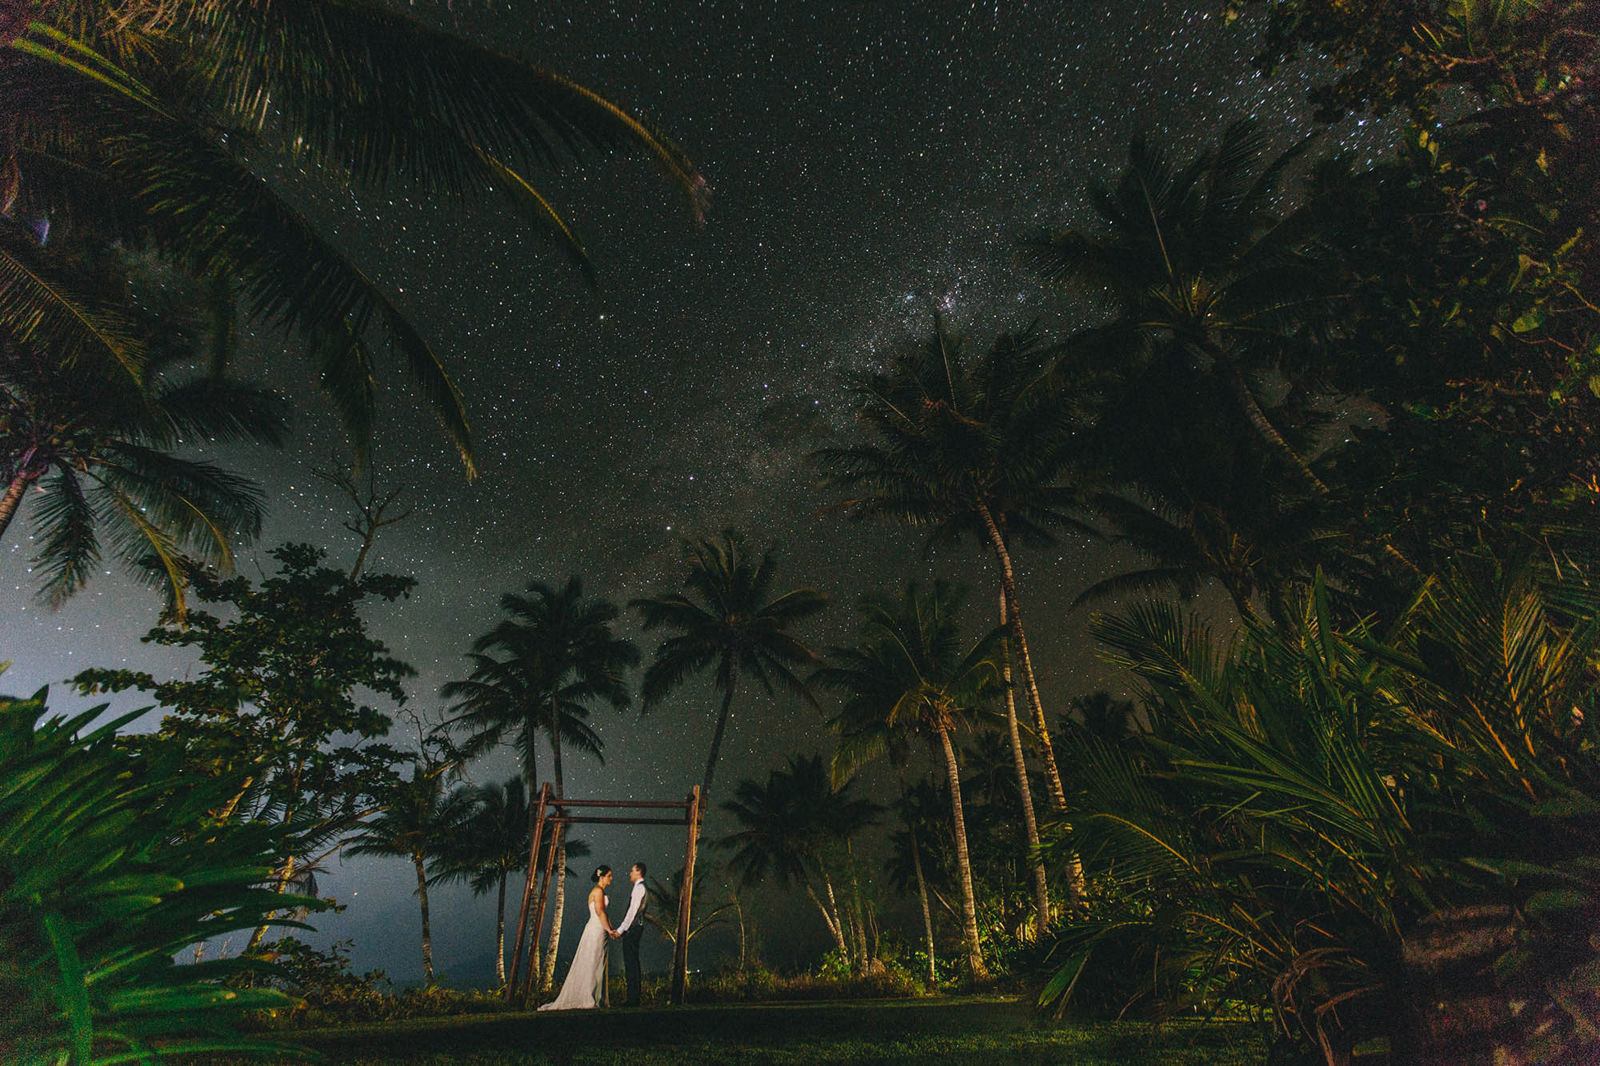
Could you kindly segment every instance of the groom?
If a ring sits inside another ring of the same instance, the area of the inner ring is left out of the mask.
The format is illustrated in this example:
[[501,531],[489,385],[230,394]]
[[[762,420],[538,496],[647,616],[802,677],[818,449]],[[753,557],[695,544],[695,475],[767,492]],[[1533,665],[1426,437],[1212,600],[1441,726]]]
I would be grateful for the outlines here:
[[621,939],[624,959],[626,980],[626,1007],[636,1007],[640,1005],[640,974],[639,947],[642,937],[644,916],[648,906],[645,882],[646,865],[640,861],[630,868],[629,875],[632,885],[630,906],[622,922],[616,927],[613,937]]

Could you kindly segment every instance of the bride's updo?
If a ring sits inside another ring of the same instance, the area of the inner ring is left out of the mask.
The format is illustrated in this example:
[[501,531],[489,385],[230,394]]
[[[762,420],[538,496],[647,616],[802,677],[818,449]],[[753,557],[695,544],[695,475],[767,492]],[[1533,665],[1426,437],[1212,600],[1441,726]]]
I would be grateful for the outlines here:
[[599,865],[591,875],[591,879],[594,883],[598,883],[603,877],[612,872],[610,867],[606,865]]

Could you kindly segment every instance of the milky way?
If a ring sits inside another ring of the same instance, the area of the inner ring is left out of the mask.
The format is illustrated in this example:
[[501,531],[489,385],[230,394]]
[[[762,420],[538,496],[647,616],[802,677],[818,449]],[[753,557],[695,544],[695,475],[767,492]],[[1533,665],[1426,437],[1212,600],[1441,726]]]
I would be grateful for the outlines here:
[[[803,454],[850,428],[840,371],[861,367],[930,332],[935,311],[977,344],[1036,319],[1051,333],[1074,326],[1066,304],[1014,266],[1015,242],[1038,229],[1085,223],[1084,185],[1116,174],[1134,132],[1147,131],[1180,158],[1200,148],[1233,118],[1256,114],[1282,144],[1311,130],[1300,71],[1268,82],[1249,68],[1250,28],[1177,3],[749,3],[619,0],[610,4],[468,4],[422,13],[579,80],[655,121],[697,161],[716,194],[704,227],[640,159],[599,159],[541,181],[593,250],[601,284],[591,293],[564,259],[491,203],[464,209],[405,192],[332,189],[317,174],[278,174],[434,342],[468,399],[482,475],[468,484],[446,441],[391,369],[385,377],[376,470],[413,514],[383,533],[369,566],[419,578],[410,601],[372,612],[374,629],[421,672],[410,686],[414,710],[438,712],[438,684],[462,673],[464,648],[494,621],[498,595],[527,581],[583,574],[591,590],[622,600],[672,584],[682,536],[736,525],[783,552],[782,580],[813,584],[842,601],[811,634],[824,644],[845,634],[855,593],[935,569],[959,577],[990,603],[988,561],[972,552],[924,558],[916,537],[900,530],[849,525],[829,514]],[[21,521],[0,558],[0,584],[10,599],[0,653],[16,661],[0,686],[23,692],[91,665],[131,665],[165,675],[188,665],[137,640],[155,619],[156,598],[108,574],[59,612],[32,605]],[[273,497],[266,543],[309,539],[347,560],[354,551],[340,498],[311,473],[346,454],[331,412],[301,384],[313,375],[279,336],[257,331],[243,366],[298,398],[297,436],[287,457],[211,453],[260,478]],[[692,685],[652,719],[598,713],[608,759],[568,769],[571,794],[680,798],[698,771],[709,736],[708,692]],[[1043,683],[1052,702],[1095,687],[1101,676],[1069,601],[1120,557],[1103,547],[1072,540],[1020,558]],[[357,966],[381,965],[403,980],[419,969],[407,930],[416,919],[401,862],[335,865],[322,885],[352,905],[323,936],[355,936]],[[817,712],[753,698],[738,705],[719,780],[763,773],[786,754],[825,746]],[[455,893],[435,907],[438,957],[446,974],[485,966],[486,904]],[[589,832],[597,858],[619,866],[645,856],[669,872],[682,845],[674,833]],[[503,759],[473,768],[478,780],[510,772]]]

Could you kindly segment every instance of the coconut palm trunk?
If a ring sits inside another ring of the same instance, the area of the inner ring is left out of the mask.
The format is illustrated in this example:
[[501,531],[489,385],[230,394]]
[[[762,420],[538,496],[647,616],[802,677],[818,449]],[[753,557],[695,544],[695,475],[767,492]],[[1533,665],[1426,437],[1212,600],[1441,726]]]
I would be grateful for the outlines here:
[[1290,466],[1318,496],[1326,496],[1329,491],[1307,462],[1282,436],[1263,411],[1240,367],[1214,340],[1206,339],[1197,346],[1219,366],[1241,412],[1260,438]]
[[[553,917],[542,972],[541,989],[548,991],[553,985],[556,961],[561,935],[565,901],[566,875],[565,825],[558,824],[555,828],[557,842],[555,855]],[[555,791],[558,799],[565,798],[557,696],[553,691],[550,697],[552,760]]]
[[934,929],[929,897],[920,857],[920,849],[914,826],[910,830],[910,839],[914,872],[916,879],[923,919],[927,950],[927,980],[930,991],[936,985],[935,946]]
[[3,537],[18,510],[27,489],[37,478],[24,472],[14,476],[8,484],[3,495],[0,495],[0,537]]
[[[274,881],[273,891],[279,894],[283,894],[292,879],[295,868],[295,856],[289,855]],[[244,949],[243,954],[248,955],[256,951],[262,942],[270,926],[263,924],[254,929],[251,936]]]
[[505,959],[505,906],[508,875],[503,869],[498,879],[495,972],[497,987],[503,988],[506,982]]
[[[1021,799],[1024,824],[1033,874],[1036,918],[1035,936],[1042,938],[1048,931],[1051,916],[1047,876],[1043,861],[1038,826],[1016,710],[1015,690],[1012,685],[1012,672],[1009,642],[1002,649],[1002,674],[1008,731]],[[1004,629],[1008,623],[1007,601],[1003,589],[999,596],[1000,626]]]
[[422,961],[425,986],[430,987],[435,984],[435,975],[432,950],[429,901],[424,856],[420,853],[414,853],[412,857],[417,880],[417,893],[420,905]]
[[[522,770],[528,801],[528,822],[530,834],[530,844],[521,909],[525,911],[528,904],[528,895],[537,883],[538,871],[538,860],[537,849],[531,840],[531,833],[537,822],[539,795],[535,752],[531,739],[534,730],[529,727],[530,740],[525,753],[525,763]],[[532,972],[536,980],[542,978],[543,955],[537,949],[539,929],[525,930],[519,926],[518,932],[523,938],[513,948],[514,952],[520,953],[527,949],[527,969],[523,973]],[[520,914],[518,923],[526,921],[526,914]]]
[[1002,590],[1006,602],[1011,638],[1017,653],[1033,715],[1033,724],[1045,769],[1048,789],[1053,806],[1058,810],[1065,810],[1066,804],[1064,790],[1055,758],[1017,598],[1015,577],[1011,558],[1005,538],[988,507],[980,505],[979,510],[1001,568]]
[[804,884],[805,892],[819,910],[836,945],[842,956],[848,957],[848,948],[841,928],[837,919],[818,895],[811,883],[807,880]]
[[737,894],[733,894],[731,898],[735,909],[737,925],[738,943],[738,954],[737,973],[743,976],[746,972],[746,924],[741,900]]
[[983,957],[977,928],[975,894],[968,849],[957,757],[948,727],[941,727],[937,732],[944,755],[951,792],[951,802],[958,876],[962,895],[961,905],[963,930],[969,974],[975,980],[986,980],[989,976]]

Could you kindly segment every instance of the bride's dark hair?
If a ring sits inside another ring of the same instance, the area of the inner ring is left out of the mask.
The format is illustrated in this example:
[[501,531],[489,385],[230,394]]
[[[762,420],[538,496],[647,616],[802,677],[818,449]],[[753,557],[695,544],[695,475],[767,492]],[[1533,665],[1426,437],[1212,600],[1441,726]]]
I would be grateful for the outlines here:
[[594,871],[590,877],[593,882],[597,883],[607,874],[612,872],[610,867],[606,865],[600,865]]

